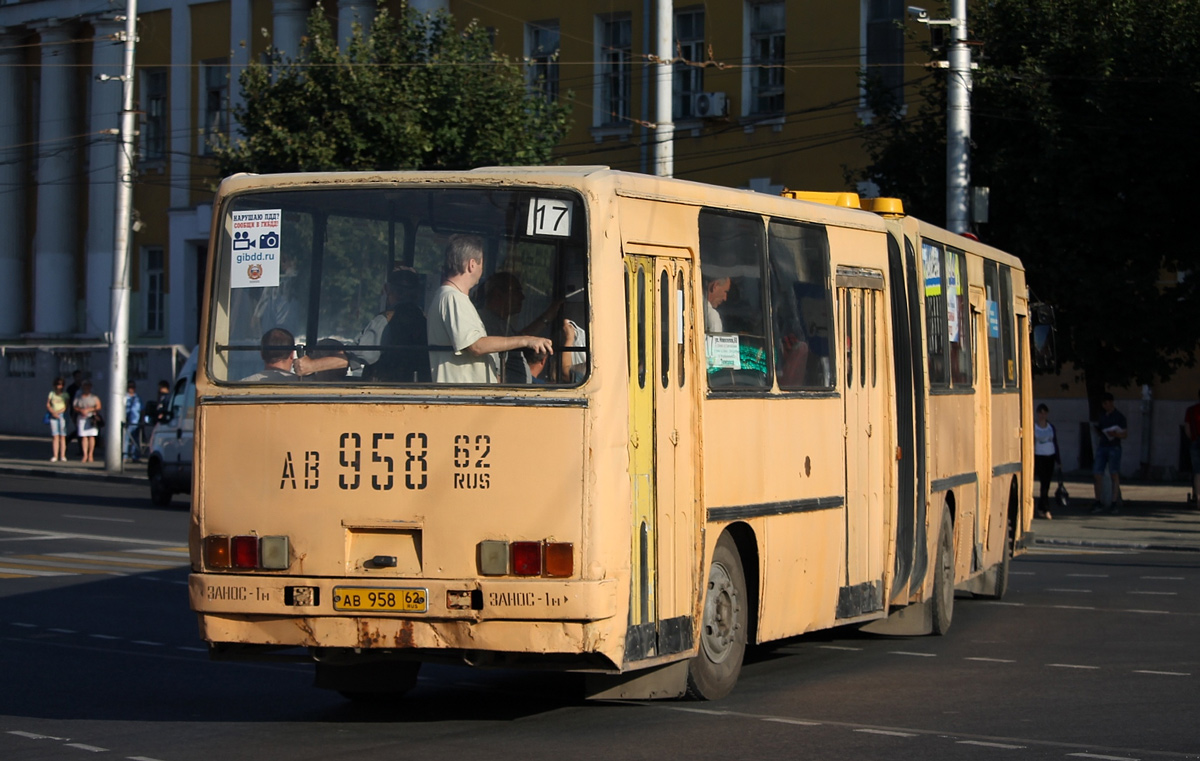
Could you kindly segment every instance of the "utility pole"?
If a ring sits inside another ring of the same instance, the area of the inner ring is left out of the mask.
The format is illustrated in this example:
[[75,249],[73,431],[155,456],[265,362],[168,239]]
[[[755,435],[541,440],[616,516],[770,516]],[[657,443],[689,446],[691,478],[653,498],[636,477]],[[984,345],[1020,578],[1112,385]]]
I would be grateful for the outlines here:
[[946,229],[956,233],[964,233],[969,230],[970,210],[970,93],[972,85],[972,67],[970,50],[968,45],[967,0],[951,0],[952,19],[931,20],[924,8],[908,6],[908,14],[921,24],[949,27],[950,39],[947,62],[941,66],[948,69],[947,90],[947,108]]
[[137,0],[127,0],[124,37],[124,57],[122,75],[122,104],[119,143],[117,154],[116,212],[111,303],[110,368],[111,385],[108,404],[108,424],[105,442],[105,457],[106,471],[119,474],[123,468],[123,430],[127,373],[130,296],[129,255],[132,209],[132,184],[135,120],[133,94],[137,7]]
[[971,55],[967,40],[967,0],[953,0],[948,57],[949,68],[947,100],[947,229],[957,234],[969,231],[970,157],[971,110],[970,93],[972,84]]
[[655,66],[656,93],[655,112],[654,174],[658,176],[673,177],[673,135],[674,131],[672,95],[673,87],[673,0],[656,0],[655,10],[656,52],[658,62]]

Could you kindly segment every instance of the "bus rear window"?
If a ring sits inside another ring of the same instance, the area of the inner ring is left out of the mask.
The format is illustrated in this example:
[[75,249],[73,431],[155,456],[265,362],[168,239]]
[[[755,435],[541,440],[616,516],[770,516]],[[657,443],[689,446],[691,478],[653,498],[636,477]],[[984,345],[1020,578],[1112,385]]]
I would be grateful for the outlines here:
[[[223,212],[211,315],[210,369],[217,382],[270,384],[401,385],[439,384],[533,386],[537,384],[576,385],[587,376],[589,366],[585,207],[577,193],[542,189],[414,188],[363,186],[246,193],[232,197]],[[506,338],[504,349],[477,354],[469,347],[481,336]],[[464,256],[482,261],[468,268],[468,278],[450,277],[456,293],[447,295],[447,275],[459,275]],[[549,341],[553,355],[540,351]],[[541,338],[533,343],[517,336]]]

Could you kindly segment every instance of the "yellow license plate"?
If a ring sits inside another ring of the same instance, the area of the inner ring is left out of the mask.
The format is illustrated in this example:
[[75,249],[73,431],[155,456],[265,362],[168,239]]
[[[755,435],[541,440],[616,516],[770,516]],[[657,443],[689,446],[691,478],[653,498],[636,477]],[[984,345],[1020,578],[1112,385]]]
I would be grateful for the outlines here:
[[333,597],[334,610],[364,612],[428,612],[428,593],[426,589],[412,588],[379,588],[335,587]]

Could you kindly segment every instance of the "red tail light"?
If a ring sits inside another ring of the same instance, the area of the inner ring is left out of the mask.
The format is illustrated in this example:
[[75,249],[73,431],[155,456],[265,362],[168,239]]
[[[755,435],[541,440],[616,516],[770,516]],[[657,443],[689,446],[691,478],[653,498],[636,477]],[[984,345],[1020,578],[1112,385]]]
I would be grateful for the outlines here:
[[258,567],[258,536],[234,536],[231,540],[231,548],[232,564],[233,568],[252,569]]
[[541,574],[542,558],[542,546],[540,542],[519,541],[511,544],[513,571],[514,575],[521,576],[537,576]]

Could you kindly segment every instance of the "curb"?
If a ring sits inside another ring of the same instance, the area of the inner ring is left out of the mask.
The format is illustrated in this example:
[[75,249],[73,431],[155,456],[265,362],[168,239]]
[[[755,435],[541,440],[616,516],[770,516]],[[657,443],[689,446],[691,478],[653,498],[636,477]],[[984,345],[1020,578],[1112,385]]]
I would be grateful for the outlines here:
[[1164,544],[1149,542],[1127,542],[1081,539],[1047,538],[1039,538],[1034,541],[1033,545],[1049,546],[1084,547],[1100,549],[1123,549],[1147,551],[1182,552],[1200,552],[1200,547],[1194,546]]
[[104,481],[134,485],[148,485],[148,480],[145,476],[120,475],[113,475],[106,472],[78,471],[69,471],[34,468],[20,468],[9,466],[0,466],[0,474],[11,475],[19,475],[80,480]]

